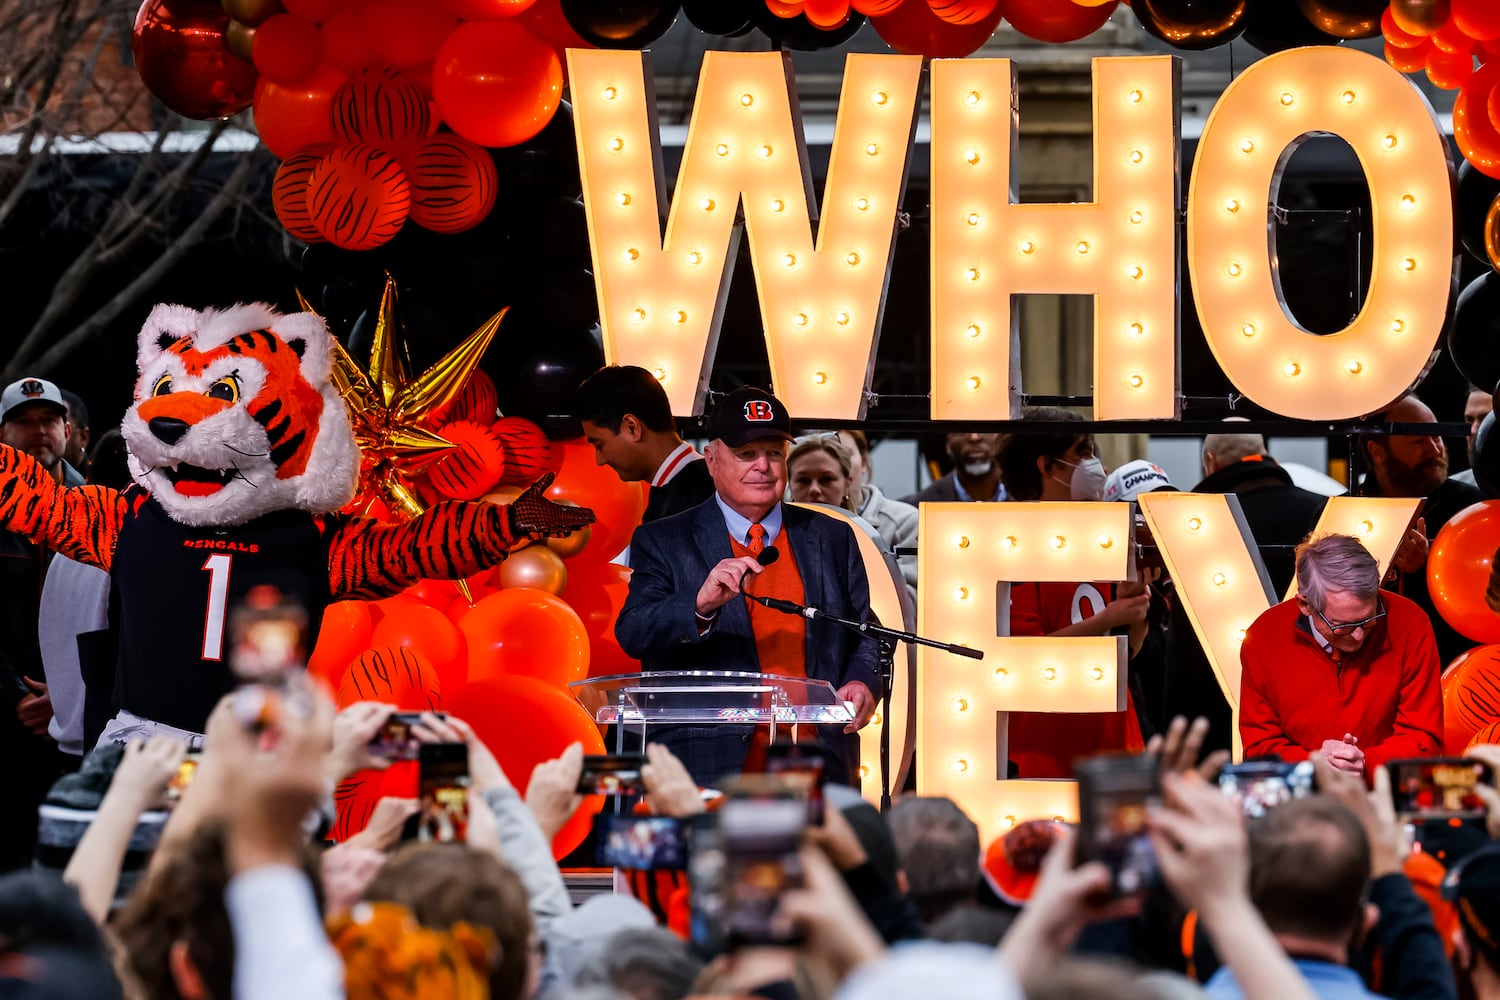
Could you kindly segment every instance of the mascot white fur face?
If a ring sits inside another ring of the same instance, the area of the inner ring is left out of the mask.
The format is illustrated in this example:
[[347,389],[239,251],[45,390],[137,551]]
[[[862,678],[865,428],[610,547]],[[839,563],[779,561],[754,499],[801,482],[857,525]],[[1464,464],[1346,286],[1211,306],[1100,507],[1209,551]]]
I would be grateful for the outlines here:
[[354,497],[361,457],[344,406],[330,380],[332,337],[322,319],[308,312],[282,316],[264,303],[200,312],[180,305],[157,305],[139,333],[135,402],[121,423],[133,477],[176,521],[193,526],[234,525],[277,510],[296,509],[319,513],[337,510]]

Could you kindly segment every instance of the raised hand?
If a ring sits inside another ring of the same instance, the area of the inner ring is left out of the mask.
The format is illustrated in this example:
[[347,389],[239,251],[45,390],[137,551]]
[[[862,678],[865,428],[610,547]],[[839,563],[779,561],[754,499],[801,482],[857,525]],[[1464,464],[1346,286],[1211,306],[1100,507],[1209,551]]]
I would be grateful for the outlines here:
[[512,535],[517,538],[528,537],[537,540],[548,537],[561,537],[592,524],[596,519],[593,511],[587,508],[556,503],[546,498],[545,493],[555,479],[555,474],[549,472],[534,483],[507,506]]

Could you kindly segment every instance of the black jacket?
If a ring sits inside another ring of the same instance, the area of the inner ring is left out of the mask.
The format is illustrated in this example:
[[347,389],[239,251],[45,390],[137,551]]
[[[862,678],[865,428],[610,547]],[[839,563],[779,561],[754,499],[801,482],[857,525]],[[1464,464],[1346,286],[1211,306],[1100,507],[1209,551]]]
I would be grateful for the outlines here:
[[641,523],[650,523],[681,512],[698,505],[714,493],[714,487],[705,462],[702,458],[695,458],[684,464],[674,477],[663,485],[651,487]]

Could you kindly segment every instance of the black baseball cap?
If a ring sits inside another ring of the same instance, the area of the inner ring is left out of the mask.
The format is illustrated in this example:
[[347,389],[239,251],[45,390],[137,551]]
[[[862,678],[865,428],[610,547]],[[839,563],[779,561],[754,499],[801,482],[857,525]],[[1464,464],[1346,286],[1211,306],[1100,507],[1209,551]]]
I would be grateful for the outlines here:
[[720,401],[708,420],[707,433],[710,438],[721,440],[730,447],[737,448],[754,441],[766,438],[780,438],[792,442],[790,415],[784,405],[770,393],[758,388],[746,386],[733,390]]
[[1500,969],[1500,845],[1490,845],[1470,854],[1448,871],[1441,886],[1442,897],[1455,904],[1466,937],[1494,968]]

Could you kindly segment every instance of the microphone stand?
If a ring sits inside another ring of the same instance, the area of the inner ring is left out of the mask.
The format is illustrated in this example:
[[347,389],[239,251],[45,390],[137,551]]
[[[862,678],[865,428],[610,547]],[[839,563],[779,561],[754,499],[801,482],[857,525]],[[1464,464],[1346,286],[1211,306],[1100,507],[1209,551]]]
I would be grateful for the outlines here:
[[934,648],[972,659],[983,659],[984,652],[969,647],[940,641],[921,636],[909,631],[895,629],[872,622],[852,620],[829,614],[818,609],[775,598],[767,598],[745,593],[746,597],[782,613],[832,623],[876,640],[883,687],[882,702],[882,723],[879,752],[881,771],[881,789],[880,808],[883,813],[891,809],[890,738],[892,723],[890,711],[894,672],[894,659],[897,643],[902,642]]

